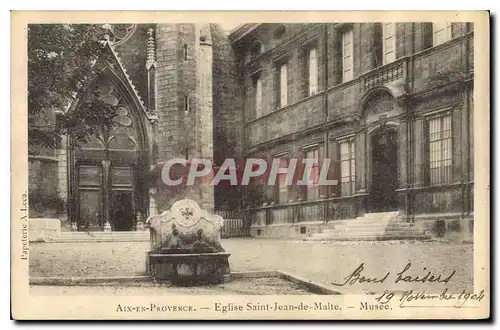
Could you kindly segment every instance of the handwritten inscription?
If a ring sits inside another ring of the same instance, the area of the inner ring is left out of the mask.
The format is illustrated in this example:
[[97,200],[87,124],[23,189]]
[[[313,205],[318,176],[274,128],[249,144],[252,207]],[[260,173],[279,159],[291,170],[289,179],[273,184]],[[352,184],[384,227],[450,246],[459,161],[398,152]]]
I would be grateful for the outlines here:
[[[426,268],[424,267],[422,271],[424,273],[417,275],[410,275],[410,271],[412,264],[408,263],[401,272],[396,273],[396,278],[394,279],[394,283],[404,282],[409,283],[425,283],[429,282],[444,283],[448,283],[457,271],[451,272],[448,276],[440,274],[434,274]],[[336,286],[341,286],[359,284],[367,283],[380,284],[385,283],[390,276],[391,272],[387,272],[381,276],[368,276],[363,274],[364,269],[364,263],[361,263],[353,272],[344,278],[344,282],[339,283],[333,282],[331,283]]]
[[[399,308],[412,307],[419,307],[419,302],[438,301],[448,301],[453,302],[452,307],[461,308],[469,301],[475,301],[479,302],[485,297],[484,290],[482,290],[478,293],[468,292],[465,290],[458,294],[449,292],[447,288],[446,288],[439,293],[429,293],[424,290],[408,290],[402,293],[398,300]],[[386,291],[379,296],[375,300],[382,304],[389,304],[396,295],[392,292]]]

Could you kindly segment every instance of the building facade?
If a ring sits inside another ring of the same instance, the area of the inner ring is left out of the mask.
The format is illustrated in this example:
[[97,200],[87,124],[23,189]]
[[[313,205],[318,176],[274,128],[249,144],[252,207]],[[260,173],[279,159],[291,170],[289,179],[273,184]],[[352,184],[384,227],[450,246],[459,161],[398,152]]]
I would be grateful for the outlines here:
[[[281,24],[244,25],[231,35],[243,84],[245,106],[244,125],[244,157],[264,155],[279,158],[284,167],[291,158],[315,158],[320,165],[324,157],[332,159],[330,171],[340,184],[333,186],[267,186],[264,181],[244,191],[246,206],[251,214],[253,235],[284,236],[307,234],[324,226],[324,222],[355,218],[366,213],[397,210],[401,215],[439,235],[448,230],[469,230],[473,212],[473,141],[472,130],[473,108],[473,26],[467,23],[438,23]],[[312,169],[317,179],[318,166]]]
[[[149,24],[110,28],[109,57],[101,62],[102,76],[97,87],[106,100],[118,107],[115,127],[74,150],[66,143],[49,155],[30,155],[30,192],[50,184],[67,203],[68,223],[80,230],[134,230],[147,216],[163,211],[183,196],[195,199],[206,208],[240,209],[254,236],[300,236],[319,230],[331,221],[355,218],[363,214],[396,210],[410,222],[429,228],[439,234],[451,230],[468,230],[473,216],[473,27],[471,23],[438,23],[270,24],[244,24],[228,35],[216,24]],[[318,159],[311,169],[311,178],[317,178],[323,159],[330,159],[329,178],[338,180],[338,185],[320,186],[312,182],[309,186],[285,185],[280,177],[277,185],[268,185],[262,180],[254,180],[249,186],[209,185],[175,188],[163,186],[159,178],[162,164],[175,157],[189,160],[195,157],[209,158],[218,167],[227,159],[264,158],[269,161],[277,159],[284,168],[293,157]]]
[[[167,210],[177,200],[188,197],[197,201],[205,208],[212,209],[220,204],[233,205],[240,197],[236,194],[216,199],[221,193],[218,188],[205,184],[188,187],[166,187],[161,180],[161,168],[166,161],[175,158],[191,159],[202,158],[218,163],[223,157],[237,157],[241,152],[240,116],[234,110],[239,98],[236,80],[236,68],[231,45],[224,30],[216,24],[120,24],[105,26],[108,32],[105,53],[96,64],[100,71],[99,77],[89,85],[85,92],[94,93],[116,109],[115,125],[110,129],[105,129],[78,147],[72,147],[71,137],[65,137],[58,150],[42,150],[29,156],[30,218],[62,217],[65,229],[85,231],[98,230],[127,231],[139,229],[149,216]],[[78,97],[68,109],[49,112],[44,119],[50,125],[57,121],[57,111],[71,111],[80,105]],[[225,150],[223,155],[214,148],[214,142]],[[64,204],[63,208],[47,205],[46,200],[54,204]]]

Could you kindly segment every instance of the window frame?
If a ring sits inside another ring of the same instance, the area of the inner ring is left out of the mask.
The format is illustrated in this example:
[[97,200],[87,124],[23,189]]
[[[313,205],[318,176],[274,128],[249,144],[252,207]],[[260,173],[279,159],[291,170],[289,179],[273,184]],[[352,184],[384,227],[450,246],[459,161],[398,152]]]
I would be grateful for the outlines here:
[[[289,197],[289,187],[285,184],[287,183],[281,184],[281,179],[286,180],[287,173],[278,173],[276,179],[276,185],[275,194],[276,204],[287,204]],[[288,152],[278,154],[273,157],[273,163],[275,159],[279,159],[279,168],[289,168],[289,163]],[[282,194],[284,194],[284,200],[282,200]],[[286,164],[282,164],[282,161],[286,162]]]
[[[340,197],[346,197],[355,195],[356,169],[355,144],[355,140],[354,136],[344,138],[338,140],[339,155],[340,171]],[[348,151],[347,153],[343,153],[342,149],[342,145],[347,145]],[[346,168],[348,173],[349,174],[345,175],[344,168]],[[348,191],[343,187],[345,186],[349,187]],[[347,167],[343,166],[347,162]],[[346,158],[342,157],[346,155],[348,156]],[[348,178],[347,181],[343,179]]]
[[[318,52],[318,48],[314,45],[308,49],[307,54],[308,77],[308,96],[312,96],[318,94],[319,90],[319,71]],[[314,66],[312,62],[312,58],[314,58]],[[311,55],[314,54],[314,57]]]
[[[452,39],[452,22],[432,22],[432,31],[433,39],[432,37],[433,44],[431,45],[436,46],[446,43]],[[442,40],[438,40],[437,36],[439,32],[441,32],[444,31],[444,37]],[[439,27],[439,30],[436,28]]]
[[[386,23],[388,22],[384,22],[383,24],[382,22],[382,64],[385,65],[389,64],[395,61],[396,61],[396,47],[397,43],[396,36],[396,23],[392,22]],[[390,42],[392,46],[392,50],[389,52],[387,51],[387,47],[386,43],[388,39],[393,39]],[[386,32],[386,27],[391,24],[391,33],[392,33],[389,37]],[[391,54],[389,59],[387,54]]]
[[[428,186],[439,186],[449,184],[453,182],[453,154],[454,150],[453,127],[453,118],[451,110],[446,110],[427,117],[425,122],[426,146],[426,172],[425,181]],[[433,132],[433,127],[439,129]],[[438,135],[434,140],[432,135]]]
[[[288,105],[288,94],[289,90],[288,81],[288,62],[287,58],[275,61],[275,71],[276,69],[275,78],[276,87],[275,90],[275,101],[276,109],[282,108]],[[282,71],[284,66],[286,70]],[[285,81],[283,85],[283,78]],[[284,73],[284,79],[283,76],[283,71]]]
[[[354,79],[354,46],[353,48],[354,39],[353,28],[350,26],[342,31],[342,42],[341,46],[342,60],[342,83],[350,81]],[[345,52],[346,54],[346,36],[349,36],[350,42],[348,43],[350,54],[346,57]],[[346,69],[346,58],[350,58],[348,62],[350,64],[350,68]],[[346,75],[347,69],[350,73],[346,76]]]
[[251,76],[253,91],[253,108],[252,110],[255,115],[254,114],[254,119],[260,118],[264,115],[263,110],[263,100],[262,79],[259,71]]
[[[316,158],[317,160],[316,162],[310,170],[308,177],[309,182],[308,183],[305,190],[305,201],[314,201],[320,199],[320,186],[318,185],[319,181],[320,170],[320,166],[319,164],[321,160],[320,146],[318,144],[317,146],[311,147],[304,150],[306,159],[310,158]],[[312,177],[314,172],[316,172],[316,180]],[[313,155],[310,157],[311,152]]]

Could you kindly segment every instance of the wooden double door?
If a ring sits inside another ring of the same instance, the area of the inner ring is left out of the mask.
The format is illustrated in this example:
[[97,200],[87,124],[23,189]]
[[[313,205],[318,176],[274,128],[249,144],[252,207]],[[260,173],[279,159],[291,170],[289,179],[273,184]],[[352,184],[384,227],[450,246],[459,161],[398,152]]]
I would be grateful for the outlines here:
[[98,163],[80,163],[76,165],[77,179],[77,187],[76,220],[79,231],[102,231],[108,222],[113,231],[127,231],[134,230],[137,211],[137,202],[135,166],[130,164],[113,163],[108,160],[104,160]]
[[397,143],[397,133],[392,130],[383,130],[373,134],[371,139],[372,146],[371,150],[372,154],[371,158],[372,162],[372,178],[371,183],[370,206],[369,208],[371,212],[378,212],[393,211],[398,209],[398,203],[396,190],[398,186]]

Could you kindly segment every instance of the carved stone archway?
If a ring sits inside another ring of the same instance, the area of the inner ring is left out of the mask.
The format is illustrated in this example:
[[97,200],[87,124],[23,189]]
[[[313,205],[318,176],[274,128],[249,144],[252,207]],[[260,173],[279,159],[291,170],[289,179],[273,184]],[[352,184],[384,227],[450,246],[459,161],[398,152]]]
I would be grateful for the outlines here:
[[99,80],[90,88],[99,90],[103,101],[115,107],[116,115],[113,120],[115,125],[109,129],[100,128],[99,136],[92,136],[88,142],[75,149],[69,150],[71,157],[70,171],[71,175],[70,185],[73,202],[71,215],[72,221],[76,223],[79,230],[90,231],[112,230],[117,231],[124,231],[135,230],[138,218],[142,220],[147,215],[148,195],[148,181],[147,175],[150,161],[148,157],[148,140],[144,122],[148,119],[137,105],[137,102],[128,90],[126,85],[111,68],[107,68],[102,71]]

